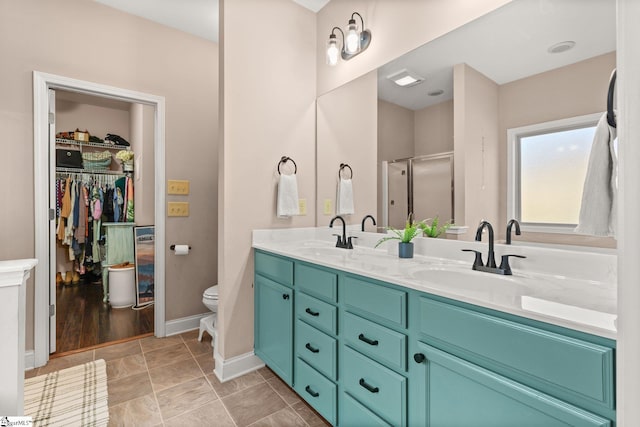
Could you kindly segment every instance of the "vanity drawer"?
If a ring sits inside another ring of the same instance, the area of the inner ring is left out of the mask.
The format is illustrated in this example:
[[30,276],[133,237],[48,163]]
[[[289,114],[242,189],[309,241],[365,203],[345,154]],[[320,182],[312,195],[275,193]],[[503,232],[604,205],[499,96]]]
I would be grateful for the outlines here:
[[339,405],[340,409],[339,413],[340,427],[359,427],[363,426],[372,427],[390,427],[392,426],[380,418],[352,397],[345,393],[341,393],[340,401]]
[[381,323],[386,323],[405,328],[406,320],[407,292],[389,288],[352,277],[346,276],[341,286],[341,298],[343,298],[347,310],[360,314],[377,321]]
[[506,375],[567,400],[594,403],[610,408],[614,408],[614,353],[612,348],[569,337],[429,299],[420,296],[419,303],[419,332],[428,336],[439,346],[444,346],[452,352],[461,353],[467,358],[472,357],[480,364],[492,364],[492,368]]
[[337,340],[314,328],[299,320],[296,321],[295,346],[297,355],[325,375],[331,379],[336,380],[337,372]]
[[337,386],[315,370],[301,359],[297,357],[295,369],[295,390],[301,396],[319,413],[334,426],[336,422]]
[[342,363],[340,368],[341,380],[345,391],[355,398],[366,407],[373,411],[387,422],[395,426],[406,425],[406,416],[405,412],[406,402],[406,378],[375,362],[347,346],[344,346]]
[[280,283],[289,286],[293,286],[293,262],[289,260],[276,256],[259,251],[255,251],[255,272]]
[[407,350],[406,337],[404,334],[389,329],[355,315],[349,313],[345,313],[343,319],[342,335],[348,344],[352,347],[360,351],[381,361],[390,367],[402,370],[406,370],[406,354]]
[[297,287],[310,295],[332,302],[337,302],[337,274],[317,268],[302,264],[297,263],[295,267],[295,282]]
[[297,291],[296,296],[296,305],[295,303],[297,317],[312,325],[321,329],[328,333],[336,335],[337,333],[337,308],[327,303]]

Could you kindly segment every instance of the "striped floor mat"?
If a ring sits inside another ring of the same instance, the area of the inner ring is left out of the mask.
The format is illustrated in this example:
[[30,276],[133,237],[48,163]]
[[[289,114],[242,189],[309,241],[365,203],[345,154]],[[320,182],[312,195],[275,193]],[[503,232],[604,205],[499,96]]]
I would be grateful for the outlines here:
[[25,415],[33,417],[33,426],[107,426],[109,417],[106,366],[105,361],[101,359],[81,365],[57,371],[25,380]]

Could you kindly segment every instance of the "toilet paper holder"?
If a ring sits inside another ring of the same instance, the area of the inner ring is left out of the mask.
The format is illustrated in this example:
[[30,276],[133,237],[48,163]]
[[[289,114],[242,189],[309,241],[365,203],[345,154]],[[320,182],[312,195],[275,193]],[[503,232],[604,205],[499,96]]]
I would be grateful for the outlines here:
[[[174,244],[170,245],[170,250],[174,251],[176,246],[177,245]],[[193,248],[189,245],[188,249],[189,247],[189,251],[190,250]]]

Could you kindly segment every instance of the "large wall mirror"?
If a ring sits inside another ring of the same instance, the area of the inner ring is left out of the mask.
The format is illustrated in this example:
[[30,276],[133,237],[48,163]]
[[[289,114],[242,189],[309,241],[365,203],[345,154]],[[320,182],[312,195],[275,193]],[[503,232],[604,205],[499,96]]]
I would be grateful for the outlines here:
[[[472,229],[465,238],[472,238],[478,221],[486,219],[494,223],[501,237],[507,220],[508,158],[507,130],[584,116],[592,117],[605,111],[609,78],[615,66],[615,0],[515,0],[506,5],[318,98],[317,172],[318,190],[318,225],[326,225],[334,213],[330,208],[335,199],[339,163],[352,164],[355,213],[347,217],[348,223],[357,224],[365,214],[374,214],[381,225],[385,218],[391,226],[400,226],[412,208],[418,218],[439,216],[441,220],[451,219]],[[565,179],[538,165],[546,180],[542,192],[562,186]],[[586,164],[577,166],[570,156],[557,159],[584,176]],[[528,236],[544,236],[550,242],[578,243],[543,233],[532,233]],[[555,151],[572,151],[573,144],[564,147],[558,142]]]

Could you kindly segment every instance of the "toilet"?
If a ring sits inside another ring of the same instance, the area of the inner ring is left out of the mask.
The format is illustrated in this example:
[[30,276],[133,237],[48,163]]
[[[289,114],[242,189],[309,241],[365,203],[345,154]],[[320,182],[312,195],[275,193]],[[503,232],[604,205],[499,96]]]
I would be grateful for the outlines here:
[[200,321],[198,341],[202,340],[203,333],[205,330],[212,336],[212,346],[217,348],[217,334],[216,325],[218,306],[218,286],[216,285],[206,289],[203,294],[202,302],[213,314],[203,318]]

